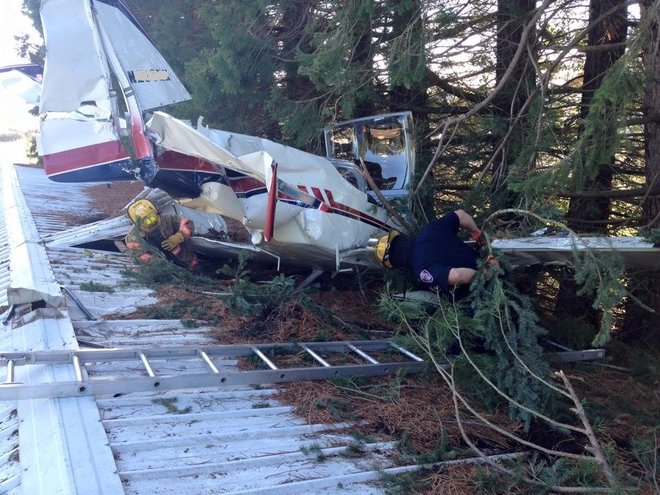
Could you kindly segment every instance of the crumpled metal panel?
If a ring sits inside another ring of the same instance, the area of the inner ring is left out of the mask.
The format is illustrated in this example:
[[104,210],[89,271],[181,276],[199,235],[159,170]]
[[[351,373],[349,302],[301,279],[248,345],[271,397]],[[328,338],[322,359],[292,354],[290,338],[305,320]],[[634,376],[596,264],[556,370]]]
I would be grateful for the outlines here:
[[[77,399],[8,401],[0,404],[0,435],[3,441],[0,450],[0,492],[11,494],[59,495],[94,494],[112,495],[123,493],[121,482],[117,477],[112,452],[107,444],[107,437],[99,421],[99,413],[95,401],[90,398]],[[49,294],[59,289],[49,265],[45,249],[24,248],[25,244],[38,245],[38,234],[17,184],[12,165],[2,164],[3,206],[9,205],[13,211],[4,211],[8,220],[3,226],[11,228],[8,257],[11,269],[37,272],[50,274],[50,278],[32,277],[34,294]],[[19,307],[15,315],[0,327],[0,351],[25,351],[59,349],[77,349],[78,345],[72,326],[65,309],[43,308],[32,310],[30,303]],[[74,367],[45,365],[33,367],[16,366],[14,380],[18,382],[31,383],[48,381],[57,376],[75,379]],[[7,369],[3,367],[0,371],[0,380],[7,380]],[[26,257],[14,256],[16,250],[21,251]],[[48,302],[53,302],[53,298],[43,297]],[[61,304],[65,298],[60,294]],[[24,239],[23,244],[15,239]],[[14,281],[12,276],[10,290]]]
[[63,306],[64,298],[47,262],[44,248],[41,244],[38,233],[24,199],[13,166],[2,166],[2,202],[9,254],[10,283],[7,289],[7,298],[10,305],[24,304],[42,300],[54,307]]

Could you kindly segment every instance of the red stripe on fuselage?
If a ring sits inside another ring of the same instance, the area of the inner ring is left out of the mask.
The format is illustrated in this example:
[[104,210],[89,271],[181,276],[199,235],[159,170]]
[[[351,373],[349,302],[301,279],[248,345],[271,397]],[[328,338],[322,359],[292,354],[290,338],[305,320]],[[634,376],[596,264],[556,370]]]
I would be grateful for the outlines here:
[[43,156],[44,171],[47,175],[51,175],[73,171],[96,165],[124,160],[130,158],[124,147],[120,141],[111,141],[109,142],[101,143],[68,150]]
[[391,227],[382,221],[376,218],[366,214],[349,206],[338,203],[334,200],[332,192],[329,190],[325,190],[329,202],[331,207],[336,210],[344,212],[357,217],[362,220],[367,221],[380,227],[381,228],[389,231]]
[[229,177],[228,181],[231,188],[235,193],[246,193],[257,190],[262,189],[264,194],[266,193],[266,187],[265,183],[254,178],[246,176],[240,177]]
[[222,173],[219,167],[205,160],[196,157],[169,150],[167,150],[159,155],[156,160],[160,168],[164,170],[181,171],[218,173]]

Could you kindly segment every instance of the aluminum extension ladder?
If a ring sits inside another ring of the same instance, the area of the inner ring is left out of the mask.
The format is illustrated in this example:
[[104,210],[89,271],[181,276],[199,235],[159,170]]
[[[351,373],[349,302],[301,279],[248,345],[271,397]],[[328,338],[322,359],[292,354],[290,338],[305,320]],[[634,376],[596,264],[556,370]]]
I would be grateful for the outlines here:
[[[126,393],[235,385],[252,385],[309,380],[322,380],[339,377],[390,375],[404,369],[408,372],[419,372],[426,366],[423,359],[389,340],[358,341],[241,345],[222,345],[199,348],[189,347],[136,348],[130,349],[122,348],[0,353],[0,365],[6,366],[6,381],[0,385],[0,400],[7,400],[85,396],[110,395],[117,397]],[[230,367],[222,363],[222,359],[252,356],[261,369],[238,371],[234,362]],[[299,366],[287,367],[278,362],[293,356]],[[23,368],[29,383],[20,382],[22,372]],[[37,381],[29,373],[36,370]],[[114,371],[106,372],[109,364]],[[118,364],[122,373],[116,373]],[[163,373],[158,368],[167,368]]]

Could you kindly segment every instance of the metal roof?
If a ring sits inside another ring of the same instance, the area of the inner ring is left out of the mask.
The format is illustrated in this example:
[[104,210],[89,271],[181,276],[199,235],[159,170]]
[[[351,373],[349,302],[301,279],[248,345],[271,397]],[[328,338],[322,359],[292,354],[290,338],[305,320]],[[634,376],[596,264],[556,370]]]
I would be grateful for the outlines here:
[[[363,445],[366,453],[358,459],[343,455],[356,441],[347,431],[351,425],[311,424],[274,399],[275,389],[268,387],[231,386],[220,389],[199,389],[109,397],[26,400],[0,403],[0,494],[126,494],[301,493],[381,493],[376,482],[384,470],[416,469],[415,465],[394,469],[389,455],[394,445],[378,442]],[[33,241],[29,257],[48,289],[43,292],[54,304],[39,309],[23,306],[8,324],[0,327],[0,350],[31,351],[50,349],[76,349],[80,346],[197,346],[216,342],[209,334],[209,328],[185,328],[179,320],[143,320],[105,319],[106,315],[126,313],[156,300],[151,289],[122,285],[122,273],[130,259],[122,254],[62,246],[44,246],[39,237],[53,236],[70,226],[70,217],[94,210],[82,184],[60,184],[48,181],[40,169],[16,168],[19,180],[14,182],[14,168],[3,162],[3,195],[11,187],[15,202],[27,205],[21,216]],[[73,374],[72,368],[44,364],[29,376],[16,374],[21,381],[43,381],[56,374]],[[65,306],[58,307],[59,286],[65,286],[97,320],[91,320],[69,296]],[[91,292],[80,289],[86,281],[96,281],[113,288],[113,292]],[[5,220],[0,220],[0,243],[6,236]],[[169,361],[179,370],[195,363]],[[0,281],[6,290],[7,284],[0,264]],[[222,365],[236,368],[236,361],[226,360]],[[121,367],[112,371],[121,376]]]

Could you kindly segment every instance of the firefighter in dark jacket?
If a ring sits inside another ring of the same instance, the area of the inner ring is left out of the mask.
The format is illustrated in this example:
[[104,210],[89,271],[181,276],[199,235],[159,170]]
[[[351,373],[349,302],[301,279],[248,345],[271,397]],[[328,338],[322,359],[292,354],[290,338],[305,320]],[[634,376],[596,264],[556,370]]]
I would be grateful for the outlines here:
[[169,214],[159,214],[158,210],[152,202],[143,198],[128,206],[128,215],[134,225],[126,237],[125,242],[128,249],[133,252],[137,260],[142,263],[150,263],[156,256],[172,261],[178,265],[187,268],[192,271],[196,268],[198,263],[197,256],[188,248],[186,241],[193,235],[194,225],[192,221],[186,218]]
[[394,229],[387,235],[380,237],[376,245],[376,259],[387,268],[399,268],[411,271],[424,288],[436,290],[442,295],[451,299],[460,300],[468,294],[470,285],[477,273],[477,265],[479,253],[473,246],[466,243],[457,236],[461,227],[467,229],[478,246],[483,244],[482,233],[471,216],[463,210],[455,210],[428,224],[414,237],[404,236]]

